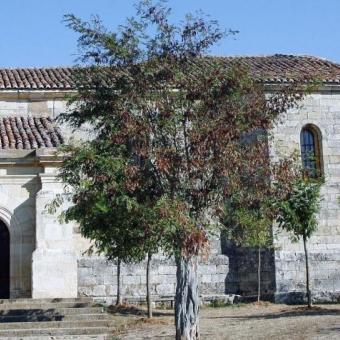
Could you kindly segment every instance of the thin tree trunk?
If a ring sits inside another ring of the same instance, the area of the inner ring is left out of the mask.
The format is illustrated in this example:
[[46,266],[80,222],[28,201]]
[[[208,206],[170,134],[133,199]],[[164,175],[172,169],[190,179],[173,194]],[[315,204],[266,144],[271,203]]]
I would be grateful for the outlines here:
[[146,298],[147,302],[147,306],[148,318],[152,318],[152,306],[151,291],[150,287],[151,283],[151,276],[150,278],[151,272],[150,274],[151,268],[152,254],[150,253],[148,253],[147,260],[146,280],[146,285],[147,291]]
[[306,273],[306,286],[307,294],[308,308],[311,308],[312,306],[311,296],[310,285],[309,265],[308,256],[307,246],[306,242],[306,238],[307,237],[303,236],[303,242],[305,255]]
[[117,296],[116,305],[120,305],[122,304],[121,289],[121,261],[118,257],[117,264]]
[[200,338],[199,333],[199,297],[198,288],[197,257],[185,258],[181,256],[176,257],[177,273],[176,272],[177,280],[175,303],[175,316],[176,336],[176,340],[196,340]]
[[257,301],[260,302],[261,294],[261,247],[258,247],[258,271],[257,275],[258,285],[257,297]]

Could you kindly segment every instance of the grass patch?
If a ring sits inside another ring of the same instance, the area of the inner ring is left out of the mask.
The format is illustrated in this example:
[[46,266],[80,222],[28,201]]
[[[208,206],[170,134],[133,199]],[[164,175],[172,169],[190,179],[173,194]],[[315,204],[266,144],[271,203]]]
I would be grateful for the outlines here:
[[267,307],[273,305],[273,303],[268,301],[258,301],[251,303],[252,305],[262,307]]
[[235,303],[235,304],[228,302],[218,300],[214,300],[207,304],[206,304],[201,307],[206,308],[238,308],[243,307],[247,305],[246,303]]
[[171,303],[167,302],[162,302],[158,304],[157,305],[157,309],[164,310],[174,310],[174,307],[171,306]]
[[228,307],[232,305],[232,303],[230,302],[218,300],[214,300],[210,301],[210,302],[208,306],[212,308],[217,308]]

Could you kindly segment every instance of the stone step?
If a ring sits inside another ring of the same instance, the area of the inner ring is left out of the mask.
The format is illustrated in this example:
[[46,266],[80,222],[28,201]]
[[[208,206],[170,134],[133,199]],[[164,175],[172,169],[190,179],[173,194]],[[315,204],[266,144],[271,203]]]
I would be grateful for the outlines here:
[[16,330],[31,329],[35,328],[39,329],[54,328],[83,328],[104,327],[102,328],[109,327],[111,328],[115,326],[115,324],[113,320],[92,320],[88,321],[57,321],[35,322],[20,322],[4,323],[0,323],[0,331],[5,330]]
[[36,316],[40,315],[51,316],[59,315],[64,316],[64,315],[85,314],[95,314],[104,313],[104,307],[94,307],[72,308],[58,308],[57,306],[54,308],[47,309],[45,308],[39,308],[35,309],[29,308],[16,308],[0,310],[0,316],[8,316],[27,315]]
[[18,304],[16,303],[23,304],[33,304],[50,303],[71,302],[75,302],[73,303],[79,302],[83,303],[88,302],[94,302],[93,298],[87,297],[83,297],[79,298],[66,298],[36,299],[28,298],[8,299],[0,299],[0,305],[3,304]]
[[0,315],[0,323],[19,322],[32,322],[55,321],[84,321],[89,320],[87,321],[100,320],[110,320],[113,318],[108,314],[104,313],[84,314],[55,315],[51,314],[47,315],[42,314],[40,315],[31,315],[30,313],[26,313],[22,315]]
[[90,307],[101,306],[98,304],[96,304],[92,302],[59,302],[57,303],[33,303],[35,304],[27,303],[16,303],[14,304],[10,303],[6,303],[0,304],[0,311],[6,310],[21,309],[43,309],[45,310],[59,308],[77,308]]
[[41,329],[37,328],[25,329],[14,329],[0,330],[0,337],[23,337],[25,340],[25,337],[34,337],[34,339],[39,339],[40,336],[59,336],[82,335],[105,335],[109,334],[115,330],[114,328],[102,327],[93,327],[89,328],[45,328]]
[[105,312],[105,308],[98,304],[94,303],[92,298],[82,298],[78,299],[42,299],[36,300],[28,299],[6,300],[0,300],[0,339],[23,339],[27,340],[32,339],[40,340],[55,339],[74,339],[85,340],[94,339],[105,340],[113,337],[109,335],[115,330],[115,323],[111,315]]

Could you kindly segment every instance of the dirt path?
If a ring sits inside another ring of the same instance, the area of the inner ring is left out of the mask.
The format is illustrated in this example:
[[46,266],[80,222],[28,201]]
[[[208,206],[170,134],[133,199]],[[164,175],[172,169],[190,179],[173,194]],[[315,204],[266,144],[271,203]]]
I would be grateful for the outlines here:
[[[340,339],[340,305],[327,305],[313,308],[312,310],[307,310],[303,307],[299,306],[273,305],[271,304],[266,306],[248,305],[236,307],[214,308],[204,308],[201,312],[201,336],[202,340],[209,339],[224,339],[228,340],[249,339],[276,339],[285,340],[306,339],[310,340],[319,339]],[[124,340],[165,339],[174,339],[174,330],[172,317],[168,316],[157,317],[153,324],[144,324],[140,327],[126,332],[117,338]]]

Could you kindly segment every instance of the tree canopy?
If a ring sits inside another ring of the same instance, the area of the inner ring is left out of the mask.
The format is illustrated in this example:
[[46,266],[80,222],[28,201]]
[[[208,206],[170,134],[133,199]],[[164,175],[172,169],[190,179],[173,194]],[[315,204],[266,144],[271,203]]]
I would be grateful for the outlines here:
[[[79,35],[80,64],[75,77],[77,92],[71,100],[72,109],[58,118],[75,128],[89,126],[92,137],[81,143],[71,144],[63,149],[66,155],[59,177],[73,189],[72,206],[66,212],[66,219],[79,222],[83,234],[101,243],[108,224],[118,237],[114,244],[107,245],[119,249],[121,244],[129,241],[137,253],[146,247],[150,235],[156,235],[159,248],[170,255],[175,255],[177,263],[176,324],[177,338],[194,339],[198,333],[198,300],[196,256],[209,249],[209,232],[219,225],[212,216],[219,212],[226,196],[231,192],[244,192],[244,180],[240,175],[245,164],[254,174],[268,163],[268,137],[260,138],[261,132],[270,130],[280,114],[295,106],[306,88],[297,82],[267,93],[264,85],[254,80],[236,59],[231,67],[225,67],[222,59],[207,56],[210,48],[224,36],[235,32],[221,30],[216,22],[201,15],[188,15],[179,25],[170,21],[170,9],[164,4],[146,0],[139,3],[136,14],[114,32],[108,31],[97,17],[87,23],[72,15],[65,16],[66,24]],[[262,175],[271,175],[269,167]]]
[[317,219],[317,214],[320,208],[320,189],[322,182],[318,180],[312,180],[305,178],[300,178],[294,182],[291,192],[287,196],[285,200],[278,202],[279,215],[277,219],[280,227],[292,233],[295,240],[302,238],[309,239],[316,229],[318,224]]

